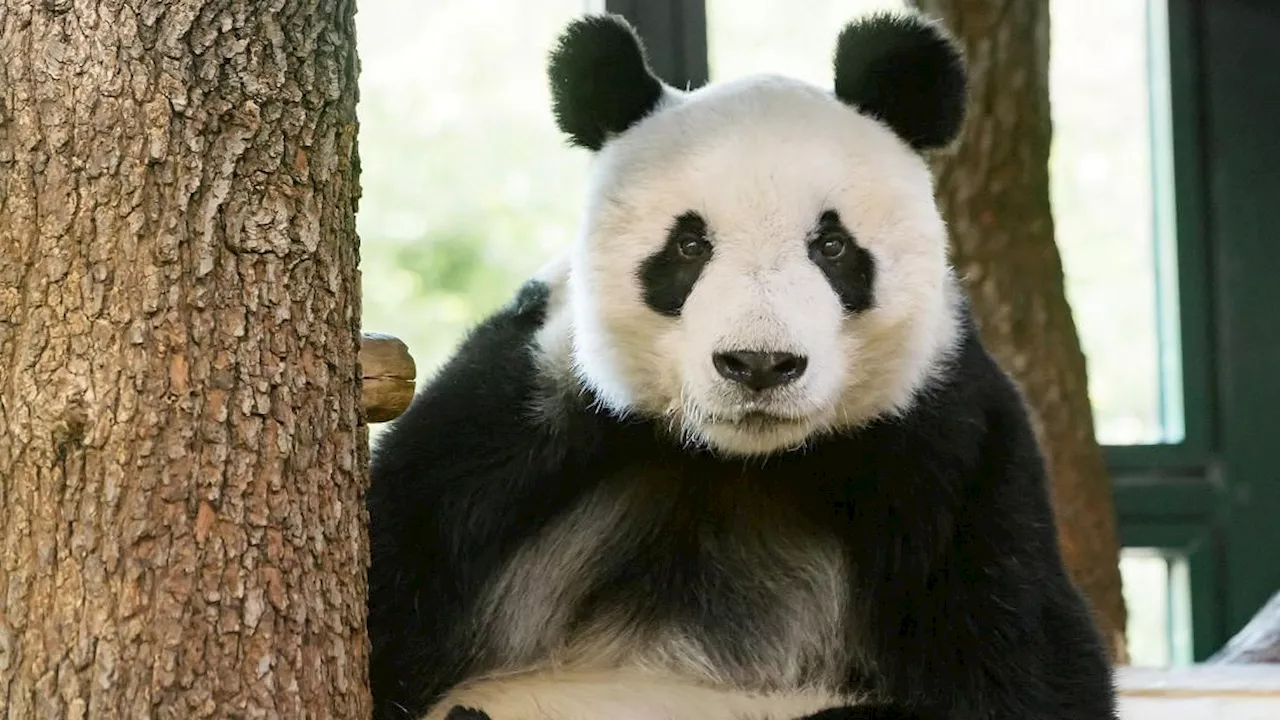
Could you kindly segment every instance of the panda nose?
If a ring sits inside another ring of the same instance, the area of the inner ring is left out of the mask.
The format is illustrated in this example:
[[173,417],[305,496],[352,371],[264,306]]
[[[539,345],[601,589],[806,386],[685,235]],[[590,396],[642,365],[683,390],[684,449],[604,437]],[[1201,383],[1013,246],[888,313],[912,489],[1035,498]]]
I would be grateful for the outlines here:
[[729,351],[714,353],[713,363],[717,371],[722,377],[742,385],[754,391],[761,391],[790,383],[802,376],[807,367],[807,358],[793,354],[782,352]]

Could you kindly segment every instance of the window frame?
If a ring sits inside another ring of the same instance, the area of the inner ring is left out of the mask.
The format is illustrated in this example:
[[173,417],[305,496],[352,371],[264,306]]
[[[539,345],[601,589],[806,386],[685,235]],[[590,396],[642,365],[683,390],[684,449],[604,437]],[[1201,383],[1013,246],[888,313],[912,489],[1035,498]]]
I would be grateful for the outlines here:
[[[1183,437],[1179,442],[1137,445],[1104,445],[1109,468],[1118,478],[1164,470],[1198,470],[1202,475],[1209,464],[1214,421],[1210,390],[1213,376],[1210,352],[1209,285],[1200,151],[1203,146],[1199,117],[1200,95],[1197,80],[1199,73],[1193,0],[1164,0],[1166,38],[1153,37],[1152,55],[1164,54],[1166,58],[1149,57],[1149,67],[1164,62],[1169,80],[1167,117],[1153,117],[1153,143],[1168,142],[1172,150],[1168,168],[1157,162],[1153,175],[1157,184],[1171,184],[1169,215],[1175,224],[1172,230],[1159,221],[1163,208],[1157,209],[1155,258],[1162,353],[1168,353],[1169,342],[1176,344],[1176,359],[1162,358],[1162,369],[1168,378],[1171,369],[1181,378],[1177,393]],[[1164,259],[1172,260],[1175,267],[1164,267]],[[1176,316],[1177,324],[1171,329],[1171,315]],[[1157,203],[1162,202],[1162,193],[1156,192]],[[1153,99],[1153,109],[1163,105]],[[1149,0],[1153,7],[1162,0]],[[1158,161],[1162,153],[1152,153]]]
[[[1177,298],[1160,297],[1162,341],[1176,341],[1181,388],[1182,440],[1176,443],[1103,447],[1112,480],[1121,546],[1152,547],[1184,556],[1189,573],[1191,660],[1203,662],[1231,636],[1224,615],[1227,593],[1224,560],[1227,539],[1224,530],[1230,503],[1221,465],[1216,459],[1214,442],[1219,427],[1213,396],[1214,369],[1210,271],[1203,159],[1206,144],[1202,124],[1200,21],[1195,0],[1164,0],[1165,38],[1153,37],[1152,50],[1151,64],[1166,62],[1168,117],[1153,117],[1153,142],[1162,142],[1159,132],[1170,132],[1170,167],[1155,167],[1155,183],[1171,183],[1173,229],[1157,225],[1157,244],[1162,246],[1174,267],[1160,267],[1161,252],[1157,251],[1157,287],[1162,296],[1173,287]],[[1170,312],[1177,317],[1177,340],[1165,336]]]
[[705,4],[704,0],[603,0],[606,12],[621,15],[631,23],[644,40],[652,68],[664,81],[676,87],[693,89],[705,84],[709,78],[708,31]]

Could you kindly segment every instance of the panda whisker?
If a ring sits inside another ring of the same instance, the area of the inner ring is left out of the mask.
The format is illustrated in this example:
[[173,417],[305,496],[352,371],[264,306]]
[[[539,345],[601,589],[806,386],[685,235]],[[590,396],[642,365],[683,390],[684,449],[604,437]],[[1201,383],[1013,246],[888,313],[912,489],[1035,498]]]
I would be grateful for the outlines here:
[[678,415],[672,418],[672,432],[679,435],[682,448],[686,450],[695,447],[697,443],[697,427],[701,424],[703,417],[702,411],[692,398],[687,385],[682,384],[680,395],[679,411]]

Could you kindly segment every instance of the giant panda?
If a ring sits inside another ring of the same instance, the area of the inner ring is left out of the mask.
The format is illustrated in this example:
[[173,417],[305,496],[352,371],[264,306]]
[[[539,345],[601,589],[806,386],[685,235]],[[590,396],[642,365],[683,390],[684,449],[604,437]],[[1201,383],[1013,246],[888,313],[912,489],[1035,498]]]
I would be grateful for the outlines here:
[[570,23],[549,56],[552,110],[560,131],[593,156],[580,236],[500,309],[476,326],[375,447],[368,500],[370,677],[378,720],[833,720],[911,718],[962,720],[1096,720],[1115,717],[1111,668],[1090,610],[1063,568],[1041,459],[1020,393],[984,349],[949,255],[925,155],[954,141],[966,113],[966,69],[955,42],[938,24],[913,13],[878,13],[852,21],[837,34],[831,90],[784,77],[756,76],[679,91],[654,76],[635,30],[617,16],[589,15]]

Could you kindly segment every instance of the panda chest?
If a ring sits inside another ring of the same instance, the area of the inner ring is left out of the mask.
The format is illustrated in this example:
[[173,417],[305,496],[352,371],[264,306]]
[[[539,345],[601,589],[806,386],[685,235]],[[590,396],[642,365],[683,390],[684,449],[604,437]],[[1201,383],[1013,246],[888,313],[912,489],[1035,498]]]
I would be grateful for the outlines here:
[[851,661],[850,572],[839,543],[791,521],[776,507],[748,494],[714,493],[636,483],[598,489],[548,525],[514,554],[491,584],[479,612],[485,655],[493,669],[514,670],[550,664],[588,669],[638,667],[735,687],[768,688],[840,685]]

